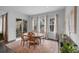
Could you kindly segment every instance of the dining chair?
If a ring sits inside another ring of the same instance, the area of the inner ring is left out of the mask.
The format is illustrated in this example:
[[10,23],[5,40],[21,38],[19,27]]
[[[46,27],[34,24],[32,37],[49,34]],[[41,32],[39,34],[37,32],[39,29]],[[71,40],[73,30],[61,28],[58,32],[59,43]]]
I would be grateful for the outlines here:
[[24,48],[25,43],[28,42],[28,38],[25,34],[24,36],[22,32],[21,35],[21,44]]
[[32,32],[30,32],[28,33],[29,37],[29,49],[30,47],[30,46],[34,46],[34,49],[37,44],[38,46],[38,43],[36,39],[35,37],[34,39],[35,34]]

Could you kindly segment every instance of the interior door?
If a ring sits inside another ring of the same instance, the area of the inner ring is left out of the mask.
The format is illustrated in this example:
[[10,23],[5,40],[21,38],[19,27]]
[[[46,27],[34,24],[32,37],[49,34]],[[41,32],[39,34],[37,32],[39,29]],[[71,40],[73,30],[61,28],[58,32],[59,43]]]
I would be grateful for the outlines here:
[[7,43],[8,41],[8,13],[7,13],[3,15],[2,16],[2,29],[4,42]]

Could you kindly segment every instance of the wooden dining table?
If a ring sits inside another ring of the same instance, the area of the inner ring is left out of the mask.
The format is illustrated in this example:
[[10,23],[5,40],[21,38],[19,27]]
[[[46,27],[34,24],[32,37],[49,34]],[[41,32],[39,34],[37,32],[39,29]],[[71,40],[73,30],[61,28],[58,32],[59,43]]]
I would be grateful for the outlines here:
[[[43,37],[45,35],[41,33],[33,33],[36,35],[32,35],[33,38],[40,39],[40,44],[41,42],[41,37]],[[28,33],[24,33],[23,35],[29,37]]]

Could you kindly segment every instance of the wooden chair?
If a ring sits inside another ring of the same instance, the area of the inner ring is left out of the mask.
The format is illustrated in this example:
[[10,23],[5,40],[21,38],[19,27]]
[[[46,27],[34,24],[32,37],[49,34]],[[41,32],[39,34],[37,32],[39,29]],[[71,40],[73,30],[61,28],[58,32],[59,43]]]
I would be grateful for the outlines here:
[[34,46],[34,49],[35,47],[38,43],[36,39],[37,38],[32,37],[35,35],[33,32],[29,32],[28,34],[29,38],[29,49],[30,47],[30,46]]
[[25,43],[28,41],[28,38],[25,34],[24,36],[22,32],[21,35],[21,44],[24,48]]

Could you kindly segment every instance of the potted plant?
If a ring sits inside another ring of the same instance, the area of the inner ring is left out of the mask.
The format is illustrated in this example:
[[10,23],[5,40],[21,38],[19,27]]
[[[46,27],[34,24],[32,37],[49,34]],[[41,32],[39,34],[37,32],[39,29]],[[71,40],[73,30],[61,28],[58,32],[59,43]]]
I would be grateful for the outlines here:
[[60,43],[60,51],[63,53],[73,53],[77,51],[77,45],[75,45],[75,44],[71,39],[70,37],[65,34],[61,35],[63,36],[62,39],[62,41]]
[[62,53],[73,53],[77,51],[77,50],[76,46],[72,43],[66,42],[61,43],[64,45],[60,48],[60,49]]

